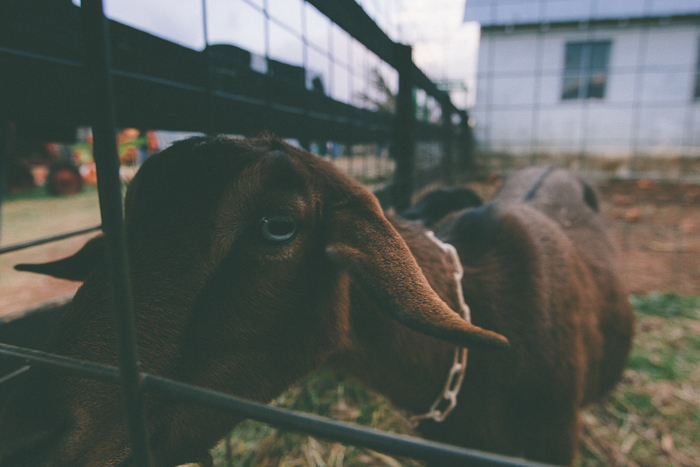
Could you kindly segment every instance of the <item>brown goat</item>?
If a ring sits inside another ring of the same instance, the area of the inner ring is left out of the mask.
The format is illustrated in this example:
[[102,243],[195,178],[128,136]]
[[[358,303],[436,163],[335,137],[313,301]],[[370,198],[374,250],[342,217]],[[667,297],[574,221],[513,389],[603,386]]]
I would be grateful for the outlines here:
[[[444,422],[422,421],[418,428],[426,437],[465,446],[563,464],[570,464],[578,451],[578,408],[607,391],[619,378],[630,345],[633,317],[626,293],[619,283],[610,242],[596,213],[582,200],[583,183],[558,170],[545,179],[532,202],[518,202],[519,190],[532,176],[528,172],[505,184],[496,202],[451,216],[437,227],[458,250],[465,268],[462,284],[475,326],[460,318],[453,263],[418,223],[385,217],[373,195],[328,162],[273,139],[240,140],[218,137],[186,139],[148,160],[131,183],[126,196],[126,223],[140,359],[143,371],[266,402],[304,375],[325,364],[360,379],[412,413],[424,413],[442,389],[457,346],[470,347],[469,361],[459,404]],[[118,387],[34,368],[0,413],[0,466],[93,467],[132,465]],[[25,265],[22,269],[85,280],[48,344],[49,350],[62,355],[114,365],[116,361],[105,261],[98,236],[73,258],[45,265]],[[146,395],[146,414],[155,466],[172,466],[205,459],[209,448],[241,419],[153,395]],[[560,199],[560,191],[570,192],[572,198]]]

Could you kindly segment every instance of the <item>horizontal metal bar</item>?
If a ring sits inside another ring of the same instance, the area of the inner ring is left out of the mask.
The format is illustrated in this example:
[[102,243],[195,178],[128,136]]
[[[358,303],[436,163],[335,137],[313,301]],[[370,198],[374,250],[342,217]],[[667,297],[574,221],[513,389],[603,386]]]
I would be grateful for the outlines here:
[[[178,91],[203,95],[208,92],[205,87],[141,73],[115,69],[109,71],[111,77],[130,87],[140,83],[157,86],[157,90]],[[250,104],[262,108],[266,106],[266,101],[258,97],[248,96],[227,91],[212,89],[212,96],[231,102]],[[344,121],[346,108],[341,113],[329,112],[320,112],[329,115],[321,119],[323,123],[331,122],[355,127],[361,134],[372,125],[361,116],[355,119],[355,123]],[[129,114],[129,109],[121,112],[119,122],[120,126],[149,126],[171,130],[182,130],[186,128],[174,128],[164,124],[161,120],[145,124],[143,120],[143,114],[138,113],[138,120],[134,121],[134,116]],[[19,51],[0,47],[0,56],[4,52],[34,60],[69,65],[79,68],[83,68],[83,64],[78,62],[69,62],[43,55]],[[314,116],[316,112],[307,112],[309,108],[279,104],[273,100],[272,104],[278,106],[276,110],[282,115],[294,118],[306,114],[308,118]],[[329,98],[329,104],[342,104],[352,110],[362,110],[367,112],[367,118],[375,111],[360,108]],[[81,116],[76,124],[82,125],[89,123]],[[235,133],[235,127],[228,130],[221,128],[217,131]],[[306,90],[302,87],[299,91],[311,95],[311,91]],[[217,108],[228,103],[217,103]],[[284,134],[280,136],[292,137],[292,134]],[[357,121],[364,122],[358,125]],[[282,128],[275,131],[284,131]]]
[[260,98],[255,97],[251,97],[219,90],[212,90],[212,94],[217,97],[224,98],[232,101],[239,102],[256,105],[260,106],[265,105],[265,100]]
[[110,69],[108,73],[112,76],[117,76],[152,83],[167,86],[173,88],[200,93],[206,93],[206,88],[202,86],[198,86],[163,78],[156,77],[148,75],[116,69]]
[[57,235],[34,240],[22,243],[12,245],[0,248],[0,254],[12,252],[31,247],[65,239],[93,232],[102,229],[101,225],[91,227]]
[[165,379],[146,375],[143,381],[144,391],[156,392],[208,407],[223,410],[265,423],[286,429],[303,432],[318,437],[357,446],[361,446],[392,455],[439,463],[440,465],[538,467],[545,467],[545,464],[538,463],[462,448],[403,435],[392,434],[375,429],[332,420],[315,415],[303,413],[250,401],[214,391],[207,390]]
[[69,373],[87,378],[99,380],[105,382],[119,384],[120,380],[119,371],[116,367],[112,367],[91,362],[82,361],[52,354],[36,350],[0,343],[0,357],[5,357],[11,359],[28,362],[35,366],[39,366],[49,368],[59,368],[64,370]]
[[31,366],[26,365],[4,376],[0,377],[0,384],[2,384],[22,374],[31,368],[29,367]]
[[[451,465],[477,466],[548,467],[545,464],[438,443],[413,437],[388,433],[379,430],[332,420],[312,414],[306,414],[243,399],[230,395],[197,387],[157,376],[140,373],[141,385],[144,391],[162,394],[206,407],[219,409],[251,419],[286,429],[304,432],[311,435],[352,445],[365,447],[388,454]],[[5,344],[0,344],[0,356],[28,361],[35,365],[46,367],[58,367],[76,375],[117,384],[120,380],[117,368],[90,362],[86,362]]]
[[[384,61],[396,69],[401,68],[401,63],[395,53],[396,44],[355,1],[315,0],[307,0],[323,14]],[[417,67],[413,64],[412,71],[414,84],[424,89],[427,93],[441,102],[445,102],[452,108],[456,108],[451,101],[448,94],[438,89],[436,85]]]
[[43,61],[64,65],[75,67],[82,67],[83,63],[81,62],[54,57],[49,56],[41,54],[2,47],[0,47],[0,52],[9,54],[33,59]]
[[313,0],[308,0],[314,7],[381,59],[396,69],[393,51],[394,43],[355,1]]

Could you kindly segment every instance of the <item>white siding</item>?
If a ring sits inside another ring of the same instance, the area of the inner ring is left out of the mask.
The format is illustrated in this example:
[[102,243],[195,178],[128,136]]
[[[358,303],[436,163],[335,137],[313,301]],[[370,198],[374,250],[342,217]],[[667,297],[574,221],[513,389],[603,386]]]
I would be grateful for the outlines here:
[[[590,17],[590,5],[585,0],[584,2],[576,0],[552,0],[546,3],[546,12],[541,19],[541,22],[564,21],[578,21]],[[479,21],[484,25],[489,23]]]
[[519,72],[534,72],[536,62],[535,60],[536,36],[532,35],[512,35],[506,37],[503,42],[499,43],[497,48],[493,51],[492,60],[494,69],[499,71],[499,74],[516,74]]
[[631,18],[649,16],[656,16],[679,15],[700,12],[700,0],[541,0],[466,0],[465,8],[464,21],[477,21],[484,25],[501,24],[499,25],[530,23],[572,21],[576,21],[592,19]]
[[[475,120],[480,147],[487,151],[521,154],[548,153],[552,155],[581,152],[610,157],[628,156],[632,153],[667,156],[694,155],[699,151],[692,146],[700,144],[700,103],[693,98],[700,34],[700,25],[657,25],[644,28],[639,27],[559,30],[544,32],[482,33],[475,107],[470,111]],[[604,99],[561,100],[565,45],[568,41],[611,40],[608,80]]]

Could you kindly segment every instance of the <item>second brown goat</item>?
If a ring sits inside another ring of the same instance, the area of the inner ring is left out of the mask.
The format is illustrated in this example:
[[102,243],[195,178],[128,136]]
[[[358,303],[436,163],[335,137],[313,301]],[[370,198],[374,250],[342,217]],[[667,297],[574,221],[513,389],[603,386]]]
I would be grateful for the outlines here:
[[[441,392],[458,347],[469,347],[468,363],[458,405],[442,423],[424,419],[417,428],[425,437],[463,446],[568,465],[578,453],[580,407],[606,393],[620,378],[632,337],[633,314],[614,259],[614,249],[584,183],[566,171],[520,173],[504,184],[497,199],[486,205],[450,215],[435,227],[442,239],[456,247],[464,268],[463,291],[474,325],[463,320],[454,262],[420,224],[384,215],[375,197],[329,162],[272,138],[245,140],[205,136],[180,142],[146,161],[127,190],[125,216],[141,370],[259,401],[270,401],[304,375],[326,364],[361,380],[413,414],[425,413]],[[33,367],[0,414],[0,466],[95,467],[132,465],[118,387]],[[48,344],[48,351],[114,366],[116,358],[103,239],[98,236],[74,257],[42,265],[23,265],[18,268],[84,281]],[[167,467],[206,459],[208,449],[241,419],[237,417],[147,394],[144,405],[155,466]],[[538,183],[534,195],[523,201],[534,180]]]

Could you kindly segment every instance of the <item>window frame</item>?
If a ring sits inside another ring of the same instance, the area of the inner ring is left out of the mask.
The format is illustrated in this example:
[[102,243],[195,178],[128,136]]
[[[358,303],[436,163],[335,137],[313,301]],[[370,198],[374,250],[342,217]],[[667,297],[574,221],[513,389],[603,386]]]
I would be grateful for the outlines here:
[[[612,44],[612,39],[597,39],[595,40],[584,40],[566,41],[564,49],[564,60],[562,78],[562,86],[560,96],[561,101],[574,101],[594,99],[599,100],[605,100],[609,74],[609,66]],[[570,67],[570,55],[574,54],[573,47],[580,47],[580,55],[578,67]],[[603,46],[604,56],[602,66],[594,66],[596,61],[595,48]],[[578,83],[575,88],[578,92],[572,95],[567,88],[567,81],[574,82]],[[602,83],[595,84],[594,79],[602,77]]]

